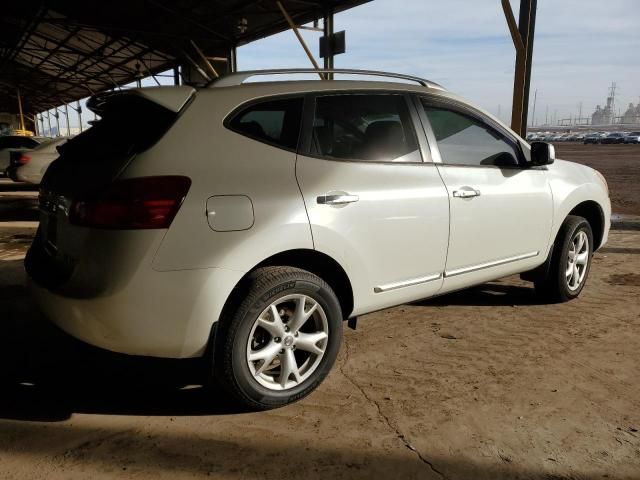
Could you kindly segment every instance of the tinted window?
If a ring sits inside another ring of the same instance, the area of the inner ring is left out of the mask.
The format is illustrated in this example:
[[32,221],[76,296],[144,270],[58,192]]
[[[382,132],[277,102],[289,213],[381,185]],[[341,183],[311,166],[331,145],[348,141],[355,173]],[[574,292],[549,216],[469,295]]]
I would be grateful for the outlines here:
[[448,164],[478,166],[490,165],[499,166],[518,166],[518,150],[514,142],[482,122],[470,116],[451,110],[425,104],[424,108],[436,138],[443,163]]
[[229,126],[232,130],[252,138],[281,147],[293,150],[297,149],[303,102],[303,98],[287,98],[262,102],[252,105],[243,110],[230,121]]
[[330,158],[375,161],[410,162],[422,162],[408,108],[404,97],[400,95],[381,95],[352,94],[317,97],[312,134],[311,153],[315,155]]
[[60,146],[60,157],[47,170],[42,182],[42,186],[63,193],[75,194],[95,189],[97,185],[109,183],[135,155],[152,147],[170,129],[179,114],[141,96],[118,92],[114,94],[92,97],[87,105],[100,115],[100,119],[94,123],[92,127]]

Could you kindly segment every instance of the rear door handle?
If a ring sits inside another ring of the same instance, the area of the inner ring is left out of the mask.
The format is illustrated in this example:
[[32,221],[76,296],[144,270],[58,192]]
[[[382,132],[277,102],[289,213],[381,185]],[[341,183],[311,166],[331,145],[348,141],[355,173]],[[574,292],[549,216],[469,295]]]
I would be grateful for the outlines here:
[[359,195],[341,194],[328,194],[326,195],[322,195],[317,197],[317,203],[321,205],[343,205],[359,201]]
[[453,197],[462,198],[469,198],[476,197],[481,195],[480,191],[471,187],[470,187],[464,186],[466,187],[462,187],[458,190],[453,191]]

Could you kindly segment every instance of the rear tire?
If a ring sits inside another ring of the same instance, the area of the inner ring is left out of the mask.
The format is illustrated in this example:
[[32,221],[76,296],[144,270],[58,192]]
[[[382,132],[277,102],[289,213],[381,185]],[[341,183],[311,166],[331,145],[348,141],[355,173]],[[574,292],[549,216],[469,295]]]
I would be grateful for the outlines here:
[[548,275],[543,278],[537,279],[534,283],[536,292],[547,301],[556,302],[566,302],[578,297],[585,285],[590,269],[593,251],[593,233],[590,225],[585,218],[577,216],[568,216],[559,231],[554,246]]
[[301,399],[317,388],[331,370],[338,353],[342,337],[342,313],[338,299],[329,285],[316,275],[300,269],[289,267],[264,267],[253,271],[236,289],[218,324],[214,349],[214,373],[217,380],[235,399],[251,409],[262,410],[279,407]]

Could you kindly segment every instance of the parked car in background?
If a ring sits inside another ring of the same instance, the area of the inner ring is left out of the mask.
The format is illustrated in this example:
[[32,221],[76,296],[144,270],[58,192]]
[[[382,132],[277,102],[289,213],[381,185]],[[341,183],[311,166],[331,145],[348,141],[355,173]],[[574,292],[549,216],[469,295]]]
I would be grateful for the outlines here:
[[6,171],[7,176],[17,182],[22,182],[34,184],[39,184],[49,166],[59,155],[58,148],[63,146],[71,137],[59,137],[47,142],[43,143],[31,150],[17,150],[10,153],[10,164]]
[[4,174],[10,163],[10,152],[17,150],[22,150],[33,149],[42,143],[51,140],[47,137],[24,136],[16,135],[8,135],[4,136],[0,136],[0,174]]
[[627,144],[640,144],[640,132],[632,132],[625,135],[624,139],[624,143]]
[[584,134],[576,134],[572,136],[572,141],[575,141],[580,142],[584,140],[585,136]]
[[625,143],[625,136],[623,133],[617,132],[612,132],[601,138],[600,141],[601,144],[618,144]]
[[[431,81],[401,76],[417,85],[379,81],[300,81],[244,82],[256,76],[318,72],[306,69],[233,73],[197,90],[187,86],[146,88],[110,92],[94,96],[86,105],[101,117],[92,128],[68,142],[46,172],[40,188],[40,227],[24,261],[34,296],[45,313],[65,331],[89,343],[121,353],[171,358],[206,357],[213,378],[240,402],[254,409],[274,408],[301,399],[315,389],[331,370],[341,346],[343,321],[396,305],[458,290],[516,273],[534,284],[540,297],[556,303],[578,298],[586,282],[594,252],[607,242],[611,209],[606,181],[594,168],[555,159],[555,147],[541,142],[527,143],[496,118]],[[339,73],[398,78],[398,74],[347,71]]]
[[596,144],[600,143],[600,138],[601,138],[600,134],[594,133],[593,133],[585,135],[583,141],[584,144]]

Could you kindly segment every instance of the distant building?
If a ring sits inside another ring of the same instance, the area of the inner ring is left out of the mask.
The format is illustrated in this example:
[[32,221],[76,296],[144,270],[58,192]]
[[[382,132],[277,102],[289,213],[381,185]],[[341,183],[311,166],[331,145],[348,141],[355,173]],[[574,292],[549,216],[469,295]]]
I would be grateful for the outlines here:
[[613,107],[613,97],[607,97],[607,104],[603,109],[599,104],[596,108],[596,111],[592,115],[592,125],[609,125],[614,123],[615,114]]
[[628,109],[627,109],[622,118],[622,123],[627,124],[640,124],[640,103],[634,107],[633,103],[629,103]]

